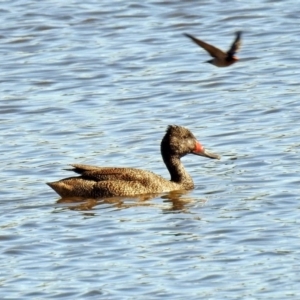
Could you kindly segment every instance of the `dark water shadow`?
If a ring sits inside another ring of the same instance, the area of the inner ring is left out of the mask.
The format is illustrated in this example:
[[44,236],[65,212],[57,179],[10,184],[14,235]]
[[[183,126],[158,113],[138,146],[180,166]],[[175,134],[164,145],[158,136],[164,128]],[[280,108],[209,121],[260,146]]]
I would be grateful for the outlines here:
[[[148,207],[157,208],[161,209],[164,213],[172,213],[189,212],[187,207],[196,202],[204,203],[207,201],[201,198],[201,200],[186,196],[190,191],[182,191],[174,191],[164,194],[149,194],[141,195],[134,197],[116,197],[96,199],[88,198],[80,198],[76,197],[68,198],[61,198],[55,203],[59,204],[59,208],[72,210],[77,211],[93,211],[96,209],[107,209],[107,204],[109,208],[113,207],[117,209],[126,209],[136,207]],[[154,199],[162,199],[162,201],[149,201]],[[90,212],[91,216],[95,214],[94,212]]]

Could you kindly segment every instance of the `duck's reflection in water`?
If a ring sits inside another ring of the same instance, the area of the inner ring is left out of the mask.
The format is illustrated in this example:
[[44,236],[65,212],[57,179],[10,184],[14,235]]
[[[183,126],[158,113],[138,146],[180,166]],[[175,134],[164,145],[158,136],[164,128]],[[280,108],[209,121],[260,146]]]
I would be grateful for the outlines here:
[[[72,210],[85,211],[93,210],[96,206],[105,205],[110,207],[114,207],[118,209],[126,209],[134,207],[146,206],[161,209],[164,213],[171,212],[189,212],[188,207],[189,209],[190,205],[196,202],[202,205],[207,201],[204,199],[196,199],[187,196],[188,191],[174,191],[164,194],[152,194],[142,195],[134,197],[115,197],[98,199],[86,198],[62,198],[57,201],[57,204],[66,204],[62,207]],[[160,201],[149,201],[154,199],[158,200]]]

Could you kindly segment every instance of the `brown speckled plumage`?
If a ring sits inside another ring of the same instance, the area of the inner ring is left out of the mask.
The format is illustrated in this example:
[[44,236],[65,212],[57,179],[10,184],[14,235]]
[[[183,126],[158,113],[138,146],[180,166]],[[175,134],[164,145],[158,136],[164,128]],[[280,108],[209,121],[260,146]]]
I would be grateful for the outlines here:
[[70,170],[79,174],[82,176],[66,178],[56,182],[46,183],[62,197],[90,197],[95,198],[119,196],[131,196],[152,193],[161,193],[176,190],[187,190],[195,188],[192,178],[185,170],[180,158],[189,153],[219,159],[218,155],[209,152],[200,144],[189,130],[183,127],[174,125],[170,125],[167,129],[166,133],[161,143],[161,152],[164,162],[170,173],[171,177],[170,181],[163,178],[149,171],[131,168],[99,167],[86,165],[74,164]]

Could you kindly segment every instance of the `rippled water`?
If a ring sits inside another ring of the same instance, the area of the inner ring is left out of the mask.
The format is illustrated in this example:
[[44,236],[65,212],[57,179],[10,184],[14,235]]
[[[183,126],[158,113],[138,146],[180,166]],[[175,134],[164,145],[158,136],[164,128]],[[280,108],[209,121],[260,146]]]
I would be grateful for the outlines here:
[[[2,188],[1,215],[1,299],[300,299],[299,204],[299,65],[299,6],[297,1],[254,1],[250,2],[192,1],[73,1],[69,3],[60,1],[20,1],[0,2],[1,28],[1,100],[0,104],[1,140],[1,184]],[[78,203],[60,203],[56,194],[44,183],[69,176],[63,169],[71,163],[128,166],[148,169],[169,178],[159,153],[160,141],[168,124],[187,126],[207,148],[222,155],[222,161],[210,161],[194,156],[184,157],[185,166],[194,178],[196,189],[188,193],[157,196],[153,199],[108,199]],[[232,67],[221,69],[203,63],[209,56],[181,34],[187,32],[226,50],[238,29],[243,31],[243,45],[239,56],[242,60]]]

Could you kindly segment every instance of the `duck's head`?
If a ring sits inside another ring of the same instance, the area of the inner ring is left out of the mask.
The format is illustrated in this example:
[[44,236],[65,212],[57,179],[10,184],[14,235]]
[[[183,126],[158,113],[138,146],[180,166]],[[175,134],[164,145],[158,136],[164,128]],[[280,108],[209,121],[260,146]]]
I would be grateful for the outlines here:
[[161,143],[161,152],[172,156],[176,156],[180,158],[188,154],[193,154],[213,159],[220,159],[220,156],[209,151],[205,149],[199,141],[198,141],[190,130],[184,127],[175,125],[169,125],[167,129],[166,133]]

